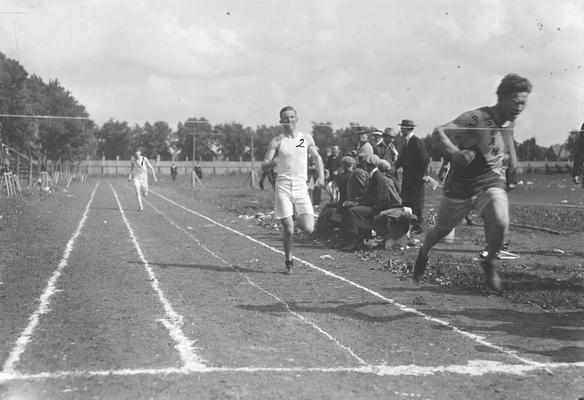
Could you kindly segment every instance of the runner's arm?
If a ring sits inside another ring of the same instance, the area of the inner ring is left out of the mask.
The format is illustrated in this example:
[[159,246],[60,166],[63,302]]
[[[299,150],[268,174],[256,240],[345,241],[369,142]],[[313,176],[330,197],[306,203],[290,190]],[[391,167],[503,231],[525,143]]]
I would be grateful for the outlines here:
[[506,173],[507,179],[507,184],[508,188],[513,188],[517,183],[517,171],[516,171],[518,163],[514,142],[513,132],[508,130],[501,132],[502,138],[506,148],[506,152],[509,157],[508,161],[509,165],[508,165]]
[[475,144],[476,140],[473,132],[464,128],[472,128],[474,123],[473,117],[475,114],[472,110],[461,115],[452,121],[437,127],[433,131],[432,136],[437,143],[439,149],[446,157],[450,159],[453,165],[464,166],[471,162],[475,155],[474,151],[468,150],[461,150],[458,146],[462,144],[466,149]]
[[317,186],[324,186],[325,181],[323,161],[319,153],[312,137],[310,135],[307,140],[308,151],[316,162],[316,166],[317,172],[319,177],[316,183]]
[[264,158],[264,160],[262,163],[262,170],[265,171],[269,171],[274,165],[275,164],[274,159],[275,158],[277,149],[279,145],[279,138],[275,136],[270,142],[268,146],[268,149]]
[[157,182],[157,178],[155,170],[150,162],[147,158],[145,158],[146,164],[147,162],[147,167],[149,167],[151,169],[153,177],[155,182]]

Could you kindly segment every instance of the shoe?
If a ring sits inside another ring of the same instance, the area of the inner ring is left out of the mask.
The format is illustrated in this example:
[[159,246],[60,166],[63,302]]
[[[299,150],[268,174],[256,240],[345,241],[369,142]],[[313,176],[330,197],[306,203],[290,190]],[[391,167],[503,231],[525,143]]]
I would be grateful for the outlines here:
[[485,260],[481,262],[481,266],[484,272],[485,276],[486,283],[488,288],[495,291],[500,292],[502,289],[501,283],[501,279],[497,271],[496,265],[494,265],[492,261]]
[[293,260],[286,260],[285,263],[285,268],[283,272],[284,274],[289,275],[292,267],[293,265]]
[[413,281],[419,284],[424,274],[428,262],[428,258],[427,256],[425,257],[421,255],[421,251],[420,251],[415,261],[413,272]]
[[137,211],[139,211],[139,212],[144,210],[143,207],[138,207]]

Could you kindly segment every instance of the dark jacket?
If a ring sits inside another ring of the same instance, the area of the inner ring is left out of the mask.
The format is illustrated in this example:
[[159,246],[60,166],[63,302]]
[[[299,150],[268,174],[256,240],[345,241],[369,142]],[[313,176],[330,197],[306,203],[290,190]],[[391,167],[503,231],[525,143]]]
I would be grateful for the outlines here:
[[574,160],[572,174],[573,177],[579,176],[583,172],[582,165],[584,161],[584,124],[583,124],[577,138],[574,149]]
[[406,183],[423,184],[423,177],[427,175],[427,171],[430,160],[426,149],[421,139],[414,135],[413,135],[407,144],[405,145],[396,162],[395,167],[403,169],[403,184],[405,187]]
[[359,203],[361,205],[372,207],[372,215],[375,215],[393,205],[400,204],[400,199],[395,197],[396,192],[394,187],[390,188],[393,184],[390,180],[385,177],[380,171],[376,170],[370,178],[366,191]]

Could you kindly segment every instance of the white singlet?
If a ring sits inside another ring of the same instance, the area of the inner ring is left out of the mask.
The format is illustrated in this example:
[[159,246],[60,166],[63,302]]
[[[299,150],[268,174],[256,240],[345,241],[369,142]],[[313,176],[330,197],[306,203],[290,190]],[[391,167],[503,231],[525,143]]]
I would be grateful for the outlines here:
[[278,148],[278,157],[279,159],[277,180],[286,179],[297,181],[307,181],[307,148],[308,146],[302,133],[298,132],[297,137],[288,137],[283,135]]

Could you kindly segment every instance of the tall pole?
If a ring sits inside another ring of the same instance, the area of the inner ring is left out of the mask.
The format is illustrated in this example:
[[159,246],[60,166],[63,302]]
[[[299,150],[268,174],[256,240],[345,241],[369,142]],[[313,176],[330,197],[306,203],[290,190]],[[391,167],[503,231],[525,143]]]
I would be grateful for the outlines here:
[[251,132],[250,149],[251,161],[250,180],[250,184],[252,188],[255,187],[255,177],[254,148],[254,131],[252,128]]
[[195,159],[196,141],[196,124],[193,124],[193,131],[192,138],[193,136],[192,147],[192,166],[193,164],[192,173],[192,183],[193,189],[195,186],[196,179],[195,175],[196,173],[195,169],[196,165]]

